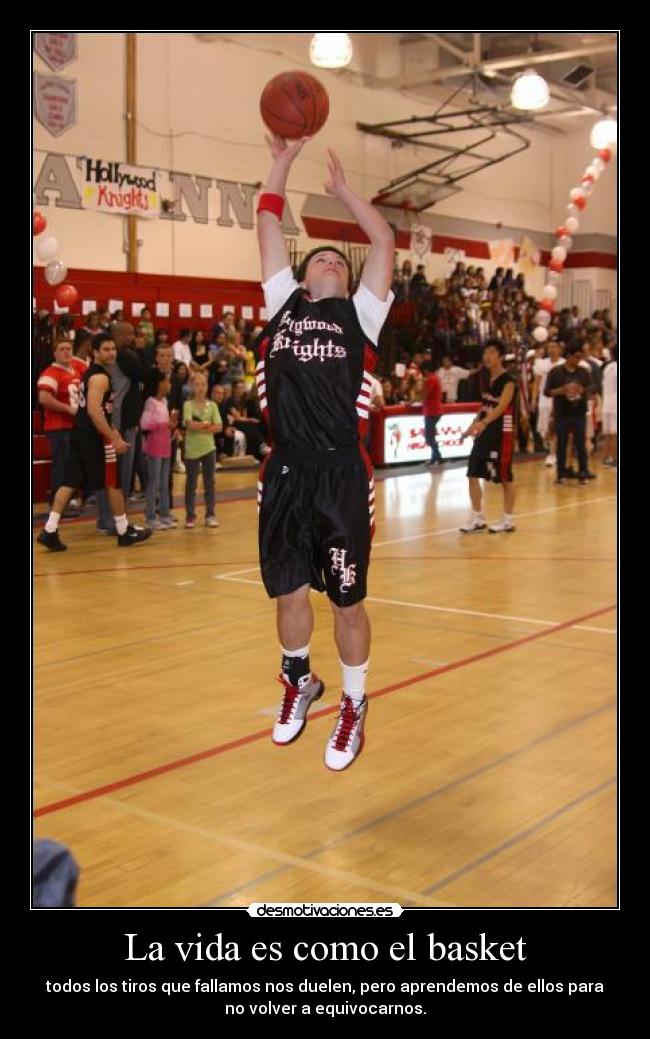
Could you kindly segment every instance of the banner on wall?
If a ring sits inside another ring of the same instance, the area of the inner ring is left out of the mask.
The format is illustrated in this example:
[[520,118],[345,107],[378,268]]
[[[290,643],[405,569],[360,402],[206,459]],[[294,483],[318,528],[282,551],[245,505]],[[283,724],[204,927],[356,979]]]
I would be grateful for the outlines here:
[[77,34],[72,32],[36,32],[35,36],[34,47],[36,53],[55,71],[59,71],[76,58],[77,54]]
[[410,247],[412,252],[414,252],[421,258],[430,253],[433,230],[425,225],[413,225],[411,229],[411,236]]
[[77,107],[76,96],[77,81],[58,76],[44,75],[35,71],[34,76],[34,113],[36,118],[52,136],[59,136],[76,123],[76,111]]
[[448,278],[452,274],[455,268],[458,263],[465,263],[466,259],[466,254],[464,250],[460,249],[447,247],[444,250],[443,256],[444,260],[446,275]]
[[488,244],[491,261],[498,267],[513,267],[515,262],[514,243],[512,239],[490,241]]
[[539,267],[541,255],[539,250],[528,236],[524,236],[519,249],[519,255],[518,262],[519,270],[526,276],[531,276],[536,272]]
[[84,157],[80,162],[80,175],[82,208],[114,215],[133,215],[149,219],[159,218],[161,210],[161,198],[158,186],[158,170],[147,167],[130,166],[119,162]]

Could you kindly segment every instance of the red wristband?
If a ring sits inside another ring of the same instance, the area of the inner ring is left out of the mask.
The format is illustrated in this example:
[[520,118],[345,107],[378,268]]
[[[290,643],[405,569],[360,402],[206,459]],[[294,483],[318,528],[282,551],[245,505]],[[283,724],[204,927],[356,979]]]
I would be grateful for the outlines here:
[[262,193],[258,203],[257,212],[268,211],[274,213],[281,222],[285,201],[282,195],[270,193]]

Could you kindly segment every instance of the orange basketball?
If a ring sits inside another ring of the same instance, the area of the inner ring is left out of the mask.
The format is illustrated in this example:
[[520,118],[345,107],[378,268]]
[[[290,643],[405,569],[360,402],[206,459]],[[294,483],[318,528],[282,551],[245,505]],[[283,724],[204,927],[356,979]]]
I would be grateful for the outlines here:
[[329,100],[326,90],[316,78],[302,71],[292,71],[275,76],[265,87],[260,100],[260,111],[265,124],[274,134],[287,139],[297,139],[304,136],[311,136],[321,129],[327,119],[329,112]]

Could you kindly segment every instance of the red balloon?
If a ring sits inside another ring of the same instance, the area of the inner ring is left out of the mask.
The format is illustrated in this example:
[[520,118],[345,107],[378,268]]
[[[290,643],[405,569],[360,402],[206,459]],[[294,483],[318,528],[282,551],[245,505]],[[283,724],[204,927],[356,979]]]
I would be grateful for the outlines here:
[[46,227],[48,223],[40,211],[35,211],[33,214],[33,235],[35,236],[41,234]]
[[595,183],[594,178],[591,174],[586,174],[580,179],[583,184],[587,183],[591,183],[591,184]]
[[582,210],[586,207],[587,202],[586,198],[582,197],[577,198],[572,201],[578,209]]
[[554,232],[555,237],[560,238],[568,235],[569,233],[566,227],[560,225]]
[[549,264],[549,269],[556,272],[562,272],[564,269],[564,262],[562,261],[552,259]]
[[70,307],[74,305],[78,298],[78,293],[76,289],[72,284],[65,283],[57,287],[55,295],[55,299],[59,307]]
[[610,150],[606,148],[599,151],[599,157],[606,163],[610,161],[612,154]]
[[552,300],[547,299],[543,299],[539,304],[539,309],[546,310],[549,314],[553,314],[555,310],[554,303]]

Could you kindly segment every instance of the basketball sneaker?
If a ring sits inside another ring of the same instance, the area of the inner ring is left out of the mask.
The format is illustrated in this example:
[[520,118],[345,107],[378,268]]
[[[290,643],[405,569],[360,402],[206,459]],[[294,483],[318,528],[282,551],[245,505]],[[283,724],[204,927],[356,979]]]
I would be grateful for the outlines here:
[[490,525],[488,529],[490,533],[513,532],[516,530],[515,525],[504,520],[500,521],[500,522]]
[[556,456],[552,454],[548,454],[545,461],[545,466],[550,467],[555,466],[557,461]]
[[467,523],[459,528],[459,531],[466,534],[485,531],[488,528],[486,523],[483,519],[479,520],[471,516]]
[[325,763],[327,768],[334,771],[342,771],[354,762],[363,748],[364,742],[364,726],[367,709],[367,700],[365,696],[361,703],[355,706],[354,701],[344,693],[341,699],[339,719],[327,745],[325,755]]
[[117,542],[119,546],[124,547],[144,542],[152,536],[152,530],[139,527],[129,524],[124,534],[117,536]]
[[37,542],[43,545],[51,551],[59,552],[67,550],[67,546],[61,541],[59,536],[58,531],[52,532],[48,532],[43,529],[37,538]]
[[306,723],[308,710],[312,703],[323,695],[325,688],[324,683],[312,672],[310,680],[301,688],[291,685],[282,673],[277,680],[284,686],[285,690],[277,719],[274,725],[272,740],[277,745],[286,745],[296,740],[303,730]]

